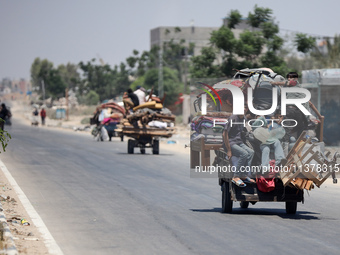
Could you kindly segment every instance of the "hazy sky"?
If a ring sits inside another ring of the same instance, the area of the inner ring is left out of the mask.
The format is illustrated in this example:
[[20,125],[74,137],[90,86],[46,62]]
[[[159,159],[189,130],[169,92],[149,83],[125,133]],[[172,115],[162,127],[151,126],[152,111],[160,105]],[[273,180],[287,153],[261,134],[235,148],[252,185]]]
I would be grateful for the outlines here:
[[132,49],[141,51],[150,49],[150,30],[160,26],[189,26],[193,19],[195,26],[212,27],[218,27],[222,25],[222,19],[233,9],[239,10],[243,16],[247,16],[248,12],[252,11],[255,5],[272,9],[281,29],[291,30],[311,34],[327,36],[333,36],[340,33],[340,2],[332,0],[317,1],[313,0],[287,0],[283,1],[275,0],[241,0],[237,1],[219,0],[201,1],[189,0],[77,0],[0,0],[0,79],[5,77],[30,79],[30,66],[35,58],[47,59],[56,65],[71,63],[77,64],[81,61],[88,61],[99,56],[107,63],[112,66],[123,61],[132,54]]

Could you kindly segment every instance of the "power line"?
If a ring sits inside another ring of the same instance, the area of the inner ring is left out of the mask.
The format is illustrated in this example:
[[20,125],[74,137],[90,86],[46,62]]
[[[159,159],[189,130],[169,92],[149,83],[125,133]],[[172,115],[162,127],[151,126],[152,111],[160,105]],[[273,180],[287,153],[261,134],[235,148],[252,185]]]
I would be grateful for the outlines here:
[[280,28],[280,31],[284,31],[289,32],[295,34],[300,34],[298,33],[305,34],[306,34],[312,37],[314,37],[318,39],[333,39],[336,37],[332,36],[328,36],[315,34],[307,33],[299,31],[292,30],[288,29]]

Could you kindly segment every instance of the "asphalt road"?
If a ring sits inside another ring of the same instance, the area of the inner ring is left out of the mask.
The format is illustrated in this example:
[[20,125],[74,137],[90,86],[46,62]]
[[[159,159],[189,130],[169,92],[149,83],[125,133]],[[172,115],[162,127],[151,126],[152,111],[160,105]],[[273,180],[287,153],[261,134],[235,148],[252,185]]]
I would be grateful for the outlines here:
[[97,142],[89,135],[45,129],[21,125],[13,121],[13,126],[8,129],[13,137],[6,152],[1,154],[1,158],[44,222],[62,250],[66,254],[215,254],[339,254],[340,206],[339,200],[340,188],[328,184],[305,194],[305,204],[298,204],[298,214],[286,216],[284,203],[260,203],[243,210],[234,202],[234,214],[221,214],[221,191],[216,179],[206,179],[190,178],[188,155],[166,150],[160,146],[160,155],[152,155],[150,149],[146,151],[146,155],[137,154],[131,155],[127,154],[127,144],[114,137],[112,142]]

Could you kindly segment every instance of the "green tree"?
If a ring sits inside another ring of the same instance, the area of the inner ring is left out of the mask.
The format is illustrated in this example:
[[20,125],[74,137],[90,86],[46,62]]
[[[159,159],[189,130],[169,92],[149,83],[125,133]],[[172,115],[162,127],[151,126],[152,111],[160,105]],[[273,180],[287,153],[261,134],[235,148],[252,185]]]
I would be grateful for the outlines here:
[[263,35],[261,32],[251,32],[247,30],[240,34],[240,38],[237,42],[236,45],[235,52],[239,57],[243,58],[247,61],[253,62],[256,66],[257,60],[263,49],[265,42]]
[[67,86],[65,82],[63,80],[58,70],[54,69],[53,69],[49,71],[49,72],[46,79],[45,84],[46,95],[51,97],[53,100],[58,98],[60,97],[64,97],[65,93],[65,90]]
[[230,57],[233,53],[235,48],[235,45],[237,42],[236,38],[235,38],[233,33],[230,28],[228,28],[224,26],[221,26],[219,30],[215,31],[212,32],[210,40],[211,44],[217,48],[226,52],[230,54],[229,55]]
[[[172,105],[178,99],[179,95],[183,90],[183,84],[179,81],[177,71],[164,66],[163,71],[163,89],[166,95],[165,100],[165,105]],[[154,68],[147,71],[145,75],[145,89],[149,89],[153,88],[156,95],[158,95],[158,69]]]
[[98,94],[94,91],[93,90],[89,91],[85,97],[85,104],[90,105],[96,105],[100,102],[100,98]]
[[228,23],[227,27],[231,29],[234,29],[236,25],[240,23],[242,18],[242,16],[238,10],[231,10],[228,16],[229,17],[228,22]]
[[41,94],[42,92],[42,81],[47,81],[51,70],[53,69],[53,63],[47,60],[48,59],[41,60],[40,58],[36,58],[32,64],[31,67],[31,77],[32,87]]
[[120,94],[128,88],[130,84],[128,77],[128,71],[126,70],[126,66],[123,62],[120,66],[120,70],[116,65],[113,70],[109,65],[98,65],[94,63],[97,60],[93,59],[86,63],[80,62],[79,65],[80,68],[83,72],[82,80],[79,86],[79,96],[81,97],[86,95],[91,90],[96,92],[99,96],[101,101],[105,99],[112,98],[116,95]]
[[45,97],[51,97],[53,100],[59,97],[63,97],[65,94],[65,88],[68,86],[62,75],[63,70],[66,78],[67,69],[62,67],[58,68],[54,68],[53,63],[47,60],[48,59],[41,60],[37,57],[31,65],[31,76],[32,84],[36,91],[41,95],[43,94],[42,88],[44,83],[45,93]]
[[314,38],[302,33],[297,33],[295,37],[294,42],[297,47],[297,50],[301,52],[306,53],[315,48],[316,44],[316,42],[315,38]]
[[121,63],[119,69],[116,66],[115,69],[115,77],[114,81],[115,85],[115,93],[116,95],[121,94],[126,91],[130,86],[132,82],[129,78],[130,76],[130,72],[127,67],[124,63]]
[[255,28],[259,28],[263,23],[267,22],[272,19],[271,15],[273,13],[271,9],[267,8],[258,7],[256,4],[254,8],[254,13],[250,13],[249,11],[248,18],[248,23],[251,27]]
[[144,87],[145,85],[145,77],[144,75],[139,77],[135,80],[134,80],[130,87],[134,90],[136,90],[137,86],[141,86]]
[[[285,41],[278,35],[279,31],[278,25],[273,21],[271,9],[259,7],[255,5],[253,13],[248,14],[247,22],[250,26],[250,30],[244,30],[237,39],[231,29],[235,27],[243,18],[237,10],[232,10],[227,17],[227,26],[223,26],[216,31],[213,32],[210,39],[211,45],[210,49],[202,49],[202,56],[198,57],[192,58],[192,66],[190,70],[192,77],[199,77],[203,75],[211,78],[215,75],[232,76],[234,73],[234,69],[247,68],[253,68],[261,66],[265,66],[271,68],[276,72],[281,72],[285,73],[288,69],[283,58],[279,55]],[[221,54],[215,54],[221,52]]]
[[[179,78],[181,82],[184,82],[184,78],[187,70],[187,61],[189,55],[193,55],[195,44],[193,43],[188,43],[184,40],[176,41],[173,38],[168,41],[164,41],[161,46],[155,45],[148,51],[143,51],[140,55],[138,51],[134,50],[132,55],[126,59],[127,66],[129,69],[129,74],[137,78],[143,76],[148,70],[159,67],[161,60],[163,66],[176,70]],[[175,27],[174,33],[180,33],[181,31],[180,27]],[[168,30],[164,32],[169,35],[172,31]],[[160,60],[160,50],[162,50],[162,59]]]
[[78,65],[72,64],[73,63],[68,63],[65,65],[62,64],[57,67],[57,69],[63,81],[67,86],[70,89],[76,90],[77,86],[79,85],[80,79],[80,75],[78,71],[79,68]]
[[192,78],[200,78],[219,77],[223,75],[223,74],[219,67],[220,66],[214,65],[214,62],[216,58],[216,54],[215,50],[211,47],[204,47],[203,49],[202,47],[201,55],[195,56],[191,58],[191,62],[192,62],[189,70]]

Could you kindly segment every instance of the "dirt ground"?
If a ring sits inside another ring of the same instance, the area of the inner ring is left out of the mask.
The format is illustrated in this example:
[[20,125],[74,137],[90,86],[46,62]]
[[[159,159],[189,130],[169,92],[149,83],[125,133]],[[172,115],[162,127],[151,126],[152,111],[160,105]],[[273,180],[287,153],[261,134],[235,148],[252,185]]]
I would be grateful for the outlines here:
[[[37,228],[34,224],[29,216],[26,211],[13,188],[2,171],[0,171],[0,180],[1,196],[0,198],[4,214],[14,242],[16,249],[19,254],[49,254],[48,250],[45,245],[40,233]],[[10,238],[5,238],[4,242],[5,248],[12,247]],[[21,223],[27,221],[26,225]],[[14,252],[9,254],[15,254]]]

